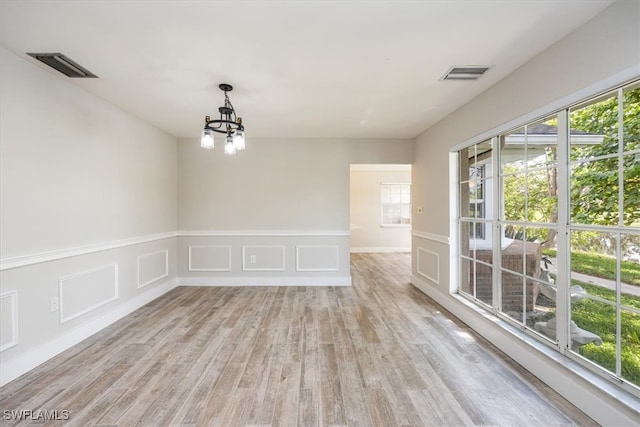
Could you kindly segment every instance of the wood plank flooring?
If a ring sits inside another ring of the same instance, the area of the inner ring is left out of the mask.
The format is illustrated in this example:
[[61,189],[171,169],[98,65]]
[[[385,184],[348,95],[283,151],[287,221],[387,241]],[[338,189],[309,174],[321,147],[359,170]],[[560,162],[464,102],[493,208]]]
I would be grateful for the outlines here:
[[[314,426],[337,425],[360,426],[420,426],[507,425],[512,426],[597,425],[590,419],[409,284],[410,254],[354,254],[350,260],[354,287],[179,287],[0,389],[0,410],[69,410],[70,420],[44,424],[86,426],[93,425]],[[2,425],[27,424],[3,419]]]

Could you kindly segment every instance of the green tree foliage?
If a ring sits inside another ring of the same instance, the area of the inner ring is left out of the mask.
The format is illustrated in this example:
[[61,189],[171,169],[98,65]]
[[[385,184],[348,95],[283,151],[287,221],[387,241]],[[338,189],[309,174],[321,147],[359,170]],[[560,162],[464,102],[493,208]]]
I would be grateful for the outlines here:
[[603,142],[599,144],[571,147],[571,160],[586,160],[581,163],[573,166],[571,173],[571,221],[584,224],[617,225],[619,220],[619,204],[618,148],[621,143],[625,154],[623,158],[623,224],[628,225],[640,225],[640,152],[640,88],[624,91],[623,100],[624,113],[623,118],[623,140],[619,142],[618,98],[615,94],[601,101],[571,112],[571,132],[581,131],[604,136]]

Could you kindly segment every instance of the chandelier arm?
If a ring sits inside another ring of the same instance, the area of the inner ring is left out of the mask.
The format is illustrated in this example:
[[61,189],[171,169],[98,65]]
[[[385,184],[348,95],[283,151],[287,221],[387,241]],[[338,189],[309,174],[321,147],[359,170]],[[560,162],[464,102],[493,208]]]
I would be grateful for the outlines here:
[[218,133],[227,134],[228,130],[227,125],[231,130],[232,132],[240,128],[237,122],[231,120],[223,119],[217,120],[210,120],[205,124],[204,128],[214,131]]

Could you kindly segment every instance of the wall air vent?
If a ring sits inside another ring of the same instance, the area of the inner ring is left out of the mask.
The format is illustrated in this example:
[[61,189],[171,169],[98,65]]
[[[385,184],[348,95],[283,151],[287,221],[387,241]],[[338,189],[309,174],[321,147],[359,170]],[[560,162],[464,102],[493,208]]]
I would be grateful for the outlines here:
[[475,80],[482,76],[490,67],[478,66],[455,66],[450,68],[448,72],[445,74],[441,80]]
[[71,78],[97,78],[97,76],[67,57],[60,53],[26,53],[30,56]]

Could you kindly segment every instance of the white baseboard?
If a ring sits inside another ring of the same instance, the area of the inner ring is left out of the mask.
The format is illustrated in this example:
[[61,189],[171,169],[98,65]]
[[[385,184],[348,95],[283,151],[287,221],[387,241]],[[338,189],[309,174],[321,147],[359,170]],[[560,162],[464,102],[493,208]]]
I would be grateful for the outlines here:
[[351,276],[329,277],[304,277],[290,276],[268,277],[246,276],[238,277],[211,276],[207,277],[181,277],[178,282],[180,286],[352,286]]
[[533,374],[601,425],[636,425],[640,415],[638,399],[615,386],[564,355],[534,339],[515,327],[483,310],[478,306],[463,298],[446,295],[439,291],[432,285],[413,274],[411,278],[411,283],[443,307]]
[[351,247],[350,250],[351,253],[386,253],[407,252],[411,252],[411,247],[355,247]]
[[143,293],[115,308],[107,314],[64,334],[34,348],[14,360],[3,360],[0,369],[0,386],[7,384],[20,376],[103,329],[176,287],[179,280],[172,279]]

